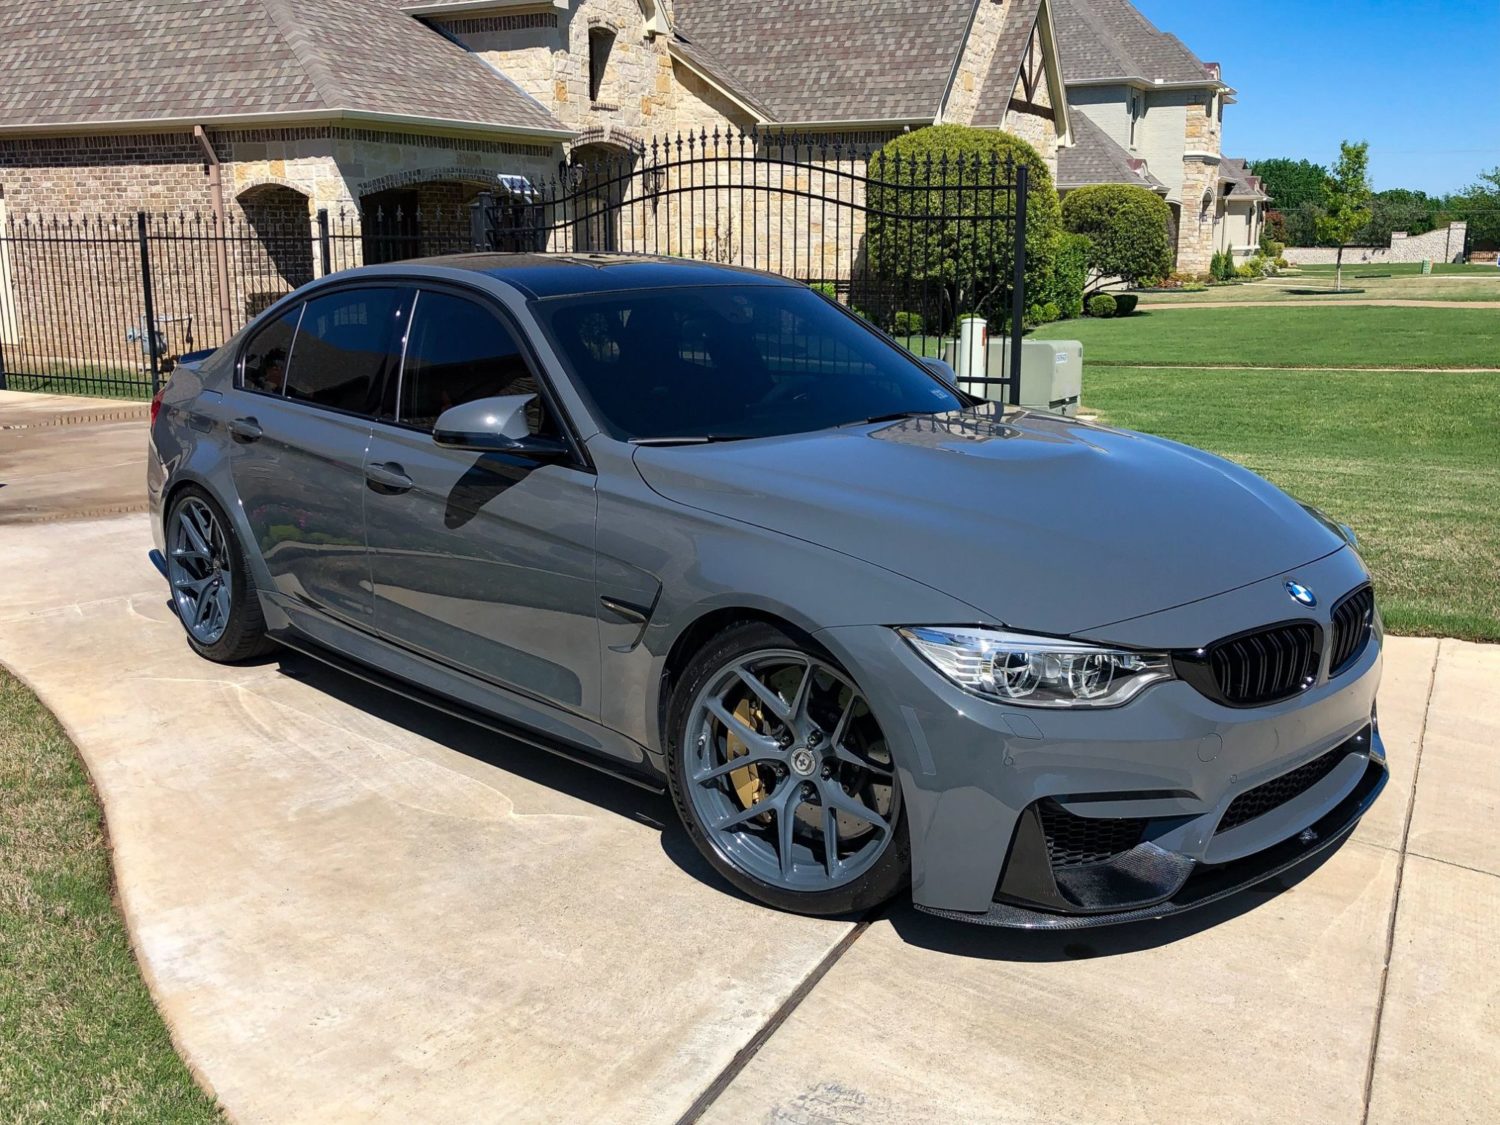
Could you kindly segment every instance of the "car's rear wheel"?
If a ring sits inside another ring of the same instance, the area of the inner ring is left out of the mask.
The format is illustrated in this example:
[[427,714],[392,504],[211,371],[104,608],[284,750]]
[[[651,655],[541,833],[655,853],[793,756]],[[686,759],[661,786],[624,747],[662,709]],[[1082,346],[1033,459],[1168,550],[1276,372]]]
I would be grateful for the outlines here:
[[694,842],[717,871],[749,895],[782,909],[823,916],[866,910],[895,895],[909,879],[909,850],[899,787],[890,750],[861,690],[831,656],[767,623],[748,623],[729,630],[695,656],[675,690],[669,714],[669,762],[673,798]]
[[241,547],[224,512],[204,490],[189,485],[174,498],[166,520],[166,563],[173,604],[191,645],[203,657],[221,663],[241,661],[270,651],[275,645],[265,636],[265,624],[253,578]]

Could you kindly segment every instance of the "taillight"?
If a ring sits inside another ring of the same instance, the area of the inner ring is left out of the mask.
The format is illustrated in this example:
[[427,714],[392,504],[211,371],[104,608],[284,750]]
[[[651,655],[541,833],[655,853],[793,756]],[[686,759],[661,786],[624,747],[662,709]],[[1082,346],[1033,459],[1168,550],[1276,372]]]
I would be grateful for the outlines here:
[[149,412],[150,423],[154,426],[161,408],[163,396],[167,387],[165,382],[157,391],[152,398],[150,403]]

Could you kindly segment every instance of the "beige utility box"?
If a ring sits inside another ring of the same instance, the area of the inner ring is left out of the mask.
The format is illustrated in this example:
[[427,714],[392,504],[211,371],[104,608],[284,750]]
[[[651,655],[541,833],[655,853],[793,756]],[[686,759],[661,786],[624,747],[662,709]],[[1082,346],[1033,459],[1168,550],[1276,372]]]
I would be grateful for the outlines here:
[[[1081,391],[1083,360],[1082,342],[1026,339],[1022,341],[1020,405],[1026,408],[1062,414],[1071,417],[1077,415]],[[950,340],[943,357],[955,370],[957,384],[962,390],[983,398],[1003,401],[1006,393],[1005,385],[968,377],[963,365],[966,353],[964,340],[956,344]],[[1006,338],[990,337],[985,348],[987,377],[992,380],[1008,376],[1010,341]]]

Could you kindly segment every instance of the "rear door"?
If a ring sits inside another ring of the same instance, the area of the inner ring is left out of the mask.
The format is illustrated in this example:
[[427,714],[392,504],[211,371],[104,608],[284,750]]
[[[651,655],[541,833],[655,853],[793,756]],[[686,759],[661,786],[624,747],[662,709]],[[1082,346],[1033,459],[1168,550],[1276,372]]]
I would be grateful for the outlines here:
[[547,463],[518,456],[462,452],[437,446],[430,433],[443,410],[478,398],[522,394],[538,395],[529,416],[532,432],[565,436],[561,418],[514,326],[485,297],[465,290],[423,286],[415,298],[395,416],[375,424],[367,460],[366,526],[375,599],[375,628],[388,639],[523,695],[596,720],[599,710],[599,634],[595,603],[595,475],[581,458],[568,463]]
[[394,393],[395,367],[390,345],[399,337],[411,294],[397,286],[346,286],[318,293],[250,338],[242,355],[232,407],[233,477],[252,536],[280,595],[368,629],[373,615],[363,520],[364,466],[373,420],[386,393]]

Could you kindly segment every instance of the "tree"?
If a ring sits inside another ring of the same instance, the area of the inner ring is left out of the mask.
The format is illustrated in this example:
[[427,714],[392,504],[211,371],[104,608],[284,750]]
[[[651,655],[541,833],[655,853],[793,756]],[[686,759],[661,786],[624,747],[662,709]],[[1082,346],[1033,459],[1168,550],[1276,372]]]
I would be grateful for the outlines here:
[[1271,158],[1253,161],[1249,166],[1251,171],[1262,180],[1262,186],[1276,209],[1285,213],[1293,212],[1305,202],[1319,202],[1322,197],[1322,187],[1329,173],[1325,167],[1304,159]]
[[1028,301],[1049,288],[1061,226],[1059,201],[1048,168],[1035,148],[1009,133],[957,125],[924,127],[890,141],[870,159],[867,197],[869,216],[865,244],[872,294],[861,303],[897,303],[885,313],[914,308],[912,302],[934,302],[938,307],[919,310],[947,327],[962,313],[977,313],[997,324],[1008,323],[1014,240],[1009,216],[1016,167],[1023,163],[1029,167],[1025,275]]
[[1294,209],[1282,214],[1286,237],[1282,239],[1287,245],[1306,247],[1317,245],[1317,221],[1326,214],[1320,202],[1312,200],[1304,200]]
[[1405,189],[1390,189],[1374,195],[1371,202],[1372,216],[1370,223],[1356,236],[1359,242],[1374,246],[1389,245],[1393,232],[1404,231],[1416,236],[1434,229],[1436,201],[1431,199],[1423,192]]
[[1339,159],[1332,173],[1325,182],[1323,192],[1323,205],[1326,213],[1315,224],[1320,243],[1338,246],[1336,262],[1336,291],[1342,291],[1342,260],[1344,249],[1356,235],[1370,223],[1372,216],[1372,193],[1368,176],[1368,143],[1356,143],[1341,142]]
[[1087,258],[1089,277],[1087,292],[1098,292],[1109,279],[1118,278],[1133,286],[1165,276],[1172,270],[1173,256],[1169,233],[1171,217],[1166,202],[1148,189],[1136,185],[1106,184],[1076,188],[1068,193],[1062,204],[1063,225],[1068,232],[1089,238]]
[[1463,191],[1444,200],[1444,209],[1451,212],[1453,218],[1467,222],[1470,246],[1480,249],[1500,249],[1500,165],[1480,175],[1478,181]]

